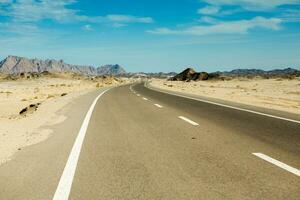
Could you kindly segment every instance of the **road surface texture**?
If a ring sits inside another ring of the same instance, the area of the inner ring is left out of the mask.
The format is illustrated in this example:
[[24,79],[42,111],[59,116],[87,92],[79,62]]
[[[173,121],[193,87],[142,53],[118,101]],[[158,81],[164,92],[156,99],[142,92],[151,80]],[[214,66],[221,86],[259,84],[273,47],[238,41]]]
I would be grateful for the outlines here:
[[[168,199],[173,200],[194,199],[300,199],[300,123],[283,120],[176,96],[148,89],[142,83],[131,86],[122,86],[110,90],[101,96],[94,109],[82,146],[75,175],[68,177],[72,184],[71,191],[66,195],[71,199]],[[64,134],[63,126],[59,127],[60,134],[56,134],[44,143],[30,147],[12,161],[0,168],[0,199],[52,199],[60,181],[67,161],[84,115],[80,115],[75,119],[77,123],[72,122],[71,117],[69,123],[74,124],[72,129]],[[92,94],[80,100],[83,106],[79,109],[87,110],[96,94]]]

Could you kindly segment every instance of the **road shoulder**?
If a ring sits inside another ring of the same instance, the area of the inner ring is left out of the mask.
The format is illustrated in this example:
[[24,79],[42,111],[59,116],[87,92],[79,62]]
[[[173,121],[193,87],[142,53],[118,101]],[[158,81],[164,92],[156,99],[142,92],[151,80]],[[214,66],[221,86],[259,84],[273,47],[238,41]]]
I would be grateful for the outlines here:
[[93,101],[104,89],[100,89],[79,97],[63,108],[60,112],[68,118],[64,122],[47,128],[50,128],[54,131],[48,139],[38,144],[26,147],[16,154],[12,161],[3,164],[0,168],[0,199],[52,199],[54,193],[60,178],[69,154],[87,111]]

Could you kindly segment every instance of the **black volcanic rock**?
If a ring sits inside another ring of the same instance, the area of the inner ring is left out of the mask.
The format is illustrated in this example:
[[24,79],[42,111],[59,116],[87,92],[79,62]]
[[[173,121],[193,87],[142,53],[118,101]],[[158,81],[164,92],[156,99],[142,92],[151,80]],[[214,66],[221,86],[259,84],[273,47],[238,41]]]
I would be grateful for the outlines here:
[[207,80],[211,78],[212,78],[212,76],[206,72],[197,72],[193,69],[191,68],[187,68],[182,72],[169,79],[169,80],[174,81],[192,81],[190,80],[197,81]]
[[180,73],[171,78],[170,79],[170,80],[175,81],[185,81],[192,80],[196,74],[197,73],[193,70],[195,69],[189,68],[186,69]]

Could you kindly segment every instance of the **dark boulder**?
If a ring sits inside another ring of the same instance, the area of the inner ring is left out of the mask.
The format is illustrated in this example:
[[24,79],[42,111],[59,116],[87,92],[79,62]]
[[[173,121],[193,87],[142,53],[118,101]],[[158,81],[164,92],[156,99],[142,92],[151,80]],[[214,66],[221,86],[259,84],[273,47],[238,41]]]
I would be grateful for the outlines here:
[[197,72],[193,69],[191,68],[187,68],[187,69],[171,78],[168,80],[175,81],[203,81],[216,78],[219,76],[216,74],[210,74],[206,72]]
[[170,80],[175,81],[189,81],[194,79],[192,78],[195,78],[196,73],[192,68],[188,68],[182,72],[171,78],[170,79]]

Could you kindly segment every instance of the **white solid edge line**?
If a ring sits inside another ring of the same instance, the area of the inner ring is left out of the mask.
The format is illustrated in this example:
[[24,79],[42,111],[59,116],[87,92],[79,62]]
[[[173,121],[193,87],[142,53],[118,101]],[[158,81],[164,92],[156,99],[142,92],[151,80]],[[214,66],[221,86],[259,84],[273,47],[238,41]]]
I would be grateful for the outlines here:
[[81,150],[82,146],[91,117],[95,106],[100,97],[110,89],[108,89],[104,91],[99,95],[97,97],[93,102],[87,113],[77,136],[66,164],[55,193],[53,199],[54,200],[66,200],[70,197],[69,196],[71,190],[72,184],[76,169]]
[[300,176],[300,170],[297,169],[286,164],[281,162],[266,155],[262,153],[251,153],[254,155],[260,158],[277,166],[281,168],[298,176]]
[[158,104],[153,104],[157,107],[160,108],[164,107]]
[[195,126],[198,126],[199,124],[185,117],[181,116],[177,117]]
[[143,100],[147,101],[148,99],[144,97],[143,96]]
[[243,111],[251,113],[260,115],[269,117],[274,118],[291,122],[298,123],[300,124],[300,122],[299,120],[295,120],[283,117],[281,117],[269,114],[264,113],[251,110],[247,109],[239,108],[234,106],[230,106],[225,104],[218,103],[206,100],[200,99],[195,98],[182,95],[176,94],[169,92],[160,90],[153,88],[148,87],[145,85],[148,88],[152,90],[168,94],[175,96],[183,97],[186,98],[202,102],[211,104],[216,105],[233,109],[241,111]]

